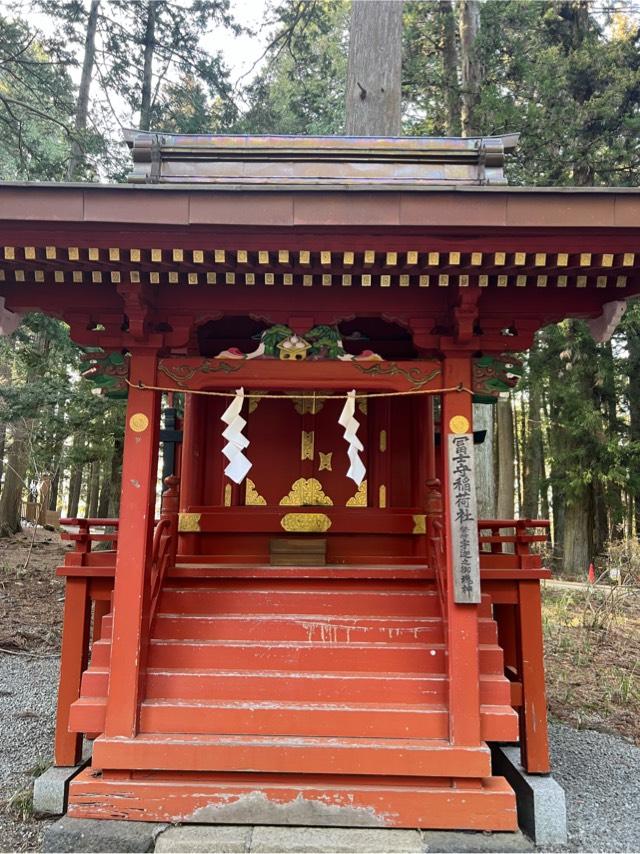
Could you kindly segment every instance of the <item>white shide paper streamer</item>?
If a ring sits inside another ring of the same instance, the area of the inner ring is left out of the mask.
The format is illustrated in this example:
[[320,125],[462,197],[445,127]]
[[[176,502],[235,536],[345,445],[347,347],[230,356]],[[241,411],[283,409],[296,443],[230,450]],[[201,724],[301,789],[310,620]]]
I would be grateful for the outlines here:
[[240,414],[244,401],[244,388],[238,388],[232,402],[222,415],[220,419],[228,425],[222,434],[227,443],[222,450],[223,455],[230,461],[225,469],[225,474],[238,485],[242,482],[253,465],[243,453],[250,443],[242,432],[247,422]]
[[346,476],[355,482],[357,486],[360,486],[366,474],[366,469],[358,454],[365,449],[357,434],[360,423],[355,417],[356,392],[355,389],[347,393],[347,398],[339,419],[339,423],[344,429],[344,437],[348,444],[348,450],[349,468]]

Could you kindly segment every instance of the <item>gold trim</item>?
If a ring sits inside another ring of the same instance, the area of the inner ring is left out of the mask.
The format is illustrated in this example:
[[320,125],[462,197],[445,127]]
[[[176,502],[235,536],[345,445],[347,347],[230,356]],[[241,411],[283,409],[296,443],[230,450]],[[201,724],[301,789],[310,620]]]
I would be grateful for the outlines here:
[[250,478],[246,478],[245,506],[265,506],[267,503],[266,499],[258,493],[254,482]]
[[386,452],[387,448],[387,432],[385,429],[381,429],[379,435],[379,449],[381,453]]
[[129,420],[129,426],[132,431],[138,433],[146,431],[149,425],[149,419],[147,415],[143,413],[134,413]]
[[232,492],[232,486],[230,483],[226,483],[224,491],[224,506],[227,507],[231,506]]
[[415,534],[426,534],[426,514],[414,514],[413,519],[414,525],[412,533]]
[[449,422],[449,430],[453,433],[458,435],[467,433],[470,429],[470,421],[463,415],[456,415],[451,418]]
[[330,518],[322,513],[287,513],[281,520],[281,525],[284,530],[288,532],[317,533],[322,533],[329,530],[332,523]]
[[324,399],[317,399],[310,394],[301,397],[297,395],[291,394],[293,404],[297,413],[301,415],[309,414],[314,415],[318,414],[322,409],[324,405]]
[[347,500],[346,505],[348,507],[366,507],[368,502],[368,490],[367,481],[365,478],[361,483],[356,493],[351,498]]
[[248,413],[250,414],[254,412],[257,408],[259,404],[262,399],[262,395],[259,395],[259,392],[255,391],[249,391],[250,396],[248,402]]
[[399,374],[415,389],[421,389],[437,377],[440,373],[439,367],[428,373],[423,373],[421,369],[417,367],[408,369],[401,368],[394,362],[388,362],[383,364],[378,362],[368,363],[354,361],[350,363],[358,370],[365,375],[374,377],[381,376],[393,377]]
[[382,484],[379,487],[379,497],[378,504],[381,509],[385,509],[387,505],[387,498],[386,485]]
[[333,502],[330,497],[325,494],[321,482],[315,478],[298,478],[292,485],[290,492],[279,501],[280,506],[333,506]]
[[200,532],[200,525],[201,513],[180,512],[178,520],[178,531],[182,533]]
[[324,471],[322,470],[332,471],[332,456],[333,452],[326,452],[328,453],[319,452],[319,464],[318,471]]

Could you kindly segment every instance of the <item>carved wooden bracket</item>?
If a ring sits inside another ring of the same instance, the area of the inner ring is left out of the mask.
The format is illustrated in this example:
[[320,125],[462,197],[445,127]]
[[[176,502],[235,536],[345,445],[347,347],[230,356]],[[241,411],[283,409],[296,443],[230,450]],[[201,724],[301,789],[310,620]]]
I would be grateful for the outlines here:
[[482,292],[479,288],[461,288],[458,292],[456,304],[453,310],[454,324],[454,337],[457,343],[464,344],[468,343],[474,337],[474,326],[479,314],[479,309],[478,305]]
[[128,321],[128,331],[133,340],[140,343],[145,341],[148,337],[150,317],[154,309],[152,291],[148,285],[139,285],[121,284],[116,288],[123,301],[124,312]]

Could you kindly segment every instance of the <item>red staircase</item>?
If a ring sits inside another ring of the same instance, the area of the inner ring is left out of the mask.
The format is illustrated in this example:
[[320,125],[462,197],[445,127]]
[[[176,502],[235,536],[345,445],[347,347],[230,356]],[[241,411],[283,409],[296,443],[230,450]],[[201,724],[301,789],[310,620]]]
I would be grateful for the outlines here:
[[[318,814],[315,823],[515,829],[515,799],[504,779],[491,777],[489,748],[456,746],[449,743],[448,690],[443,625],[438,594],[430,581],[343,579],[209,579],[167,582],[160,596],[149,648],[138,735],[131,739],[98,737],[94,747],[93,769],[80,774],[70,786],[69,815],[93,817],[109,802],[110,778],[126,769],[132,771],[131,788],[147,820],[242,821],[241,807],[259,803],[278,806],[268,822],[309,823],[309,804],[333,809],[331,821]],[[489,600],[485,595],[480,610],[481,723],[483,740],[513,741],[518,739],[518,719],[510,704],[510,693]],[[87,733],[103,733],[108,684],[112,614],[103,618],[101,638],[93,644],[90,666],[83,675],[81,697],[71,708],[70,729]],[[114,809],[127,809],[114,791]],[[181,796],[179,817],[175,815],[177,793]]]

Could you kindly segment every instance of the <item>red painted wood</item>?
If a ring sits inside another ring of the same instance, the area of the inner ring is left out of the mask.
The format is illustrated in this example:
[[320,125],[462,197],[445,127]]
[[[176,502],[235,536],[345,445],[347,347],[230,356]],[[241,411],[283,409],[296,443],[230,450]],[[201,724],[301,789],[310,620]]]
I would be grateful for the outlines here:
[[66,582],[62,641],[56,722],[54,763],[58,766],[73,766],[80,761],[82,750],[82,738],[75,733],[69,731],[69,717],[71,704],[75,702],[80,695],[81,678],[87,662],[90,620],[90,602],[88,594],[88,583],[86,578],[68,578]]
[[[356,388],[359,392],[393,390],[437,389],[443,387],[440,360],[357,361],[321,360],[304,362],[304,370],[300,369],[300,362],[274,359],[204,359],[200,357],[172,356],[159,360],[157,385],[178,390],[220,389],[228,392],[239,386],[244,386],[246,392],[254,388],[278,393],[279,389],[299,390],[310,396],[323,389],[347,391]],[[325,401],[325,406],[340,406],[335,402]]]
[[[132,388],[129,393],[126,416],[121,499],[120,504],[121,514],[114,594],[114,618],[110,688],[105,731],[112,736],[133,736],[136,731],[148,634],[151,546],[154,526],[157,468],[160,400],[158,393]],[[130,374],[132,382],[154,385],[156,377],[156,352],[134,351],[131,358]],[[131,430],[130,420],[137,413],[146,416],[149,425],[143,432]]]
[[[200,774],[196,781],[183,774],[169,779],[160,773],[146,774],[144,778],[127,780],[125,792],[120,780],[107,773],[97,778],[85,770],[70,783],[69,816],[80,818],[111,818],[115,816],[153,821],[174,821],[239,822],[237,806],[242,806],[243,799],[248,798],[245,822],[250,823],[258,802],[269,802],[280,807],[288,824],[308,824],[308,812],[301,810],[297,819],[295,805],[305,801],[316,802],[316,812],[326,813],[318,804],[332,804],[326,814],[333,824],[398,827],[423,827],[449,829],[512,831],[518,829],[514,794],[503,778],[484,777],[479,788],[473,790],[463,789],[457,781],[451,786],[442,781],[433,786],[425,779],[391,782],[380,776],[375,781],[354,777],[337,782],[335,777],[316,777],[307,773],[303,778],[275,778],[254,774],[248,779],[237,773],[231,779],[220,774]],[[236,808],[232,814],[224,811],[225,804]]]
[[[292,679],[287,671],[264,671],[192,670],[179,668],[175,669],[148,669],[146,699],[164,699],[217,700],[267,702],[276,700],[306,702],[341,702],[347,693],[351,701],[358,703],[395,702],[407,704],[416,703],[446,703],[448,687],[446,675],[440,674],[401,674],[373,672],[302,672]],[[486,705],[505,706],[509,704],[511,683],[496,674],[482,674],[480,682],[481,702]],[[82,699],[105,701],[108,684],[108,668],[91,666],[82,677]]]
[[[364,737],[403,738],[410,732],[417,738],[446,739],[448,734],[448,713],[445,705],[409,705],[396,701],[385,704],[328,705],[324,703],[287,702],[280,699],[257,703],[254,699],[246,703],[236,700],[231,702],[179,699],[146,700],[141,706],[140,732],[173,734],[177,731],[193,734],[209,734],[213,726],[219,735],[245,734],[249,735],[318,736]],[[502,704],[481,706],[481,725],[483,738],[487,740],[518,740],[518,716],[514,710]],[[84,731],[90,729],[100,732],[104,725],[105,700],[101,698],[83,698],[73,705],[70,729]]]
[[521,718],[523,765],[529,773],[546,773],[550,771],[545,683],[541,604],[539,581],[532,580],[520,582],[517,626],[519,647],[521,652],[520,673],[522,683],[523,703]]
[[303,767],[306,773],[359,774],[378,775],[383,768],[386,775],[415,776],[440,776],[444,769],[443,761],[446,757],[447,776],[484,778],[490,775],[490,756],[487,746],[455,747],[442,740],[415,739],[349,738],[337,737],[333,739],[256,736],[168,735],[141,734],[132,739],[115,739],[102,736],[94,743],[94,766],[106,769],[140,769],[209,771],[213,768],[223,771],[248,771],[298,774]]

